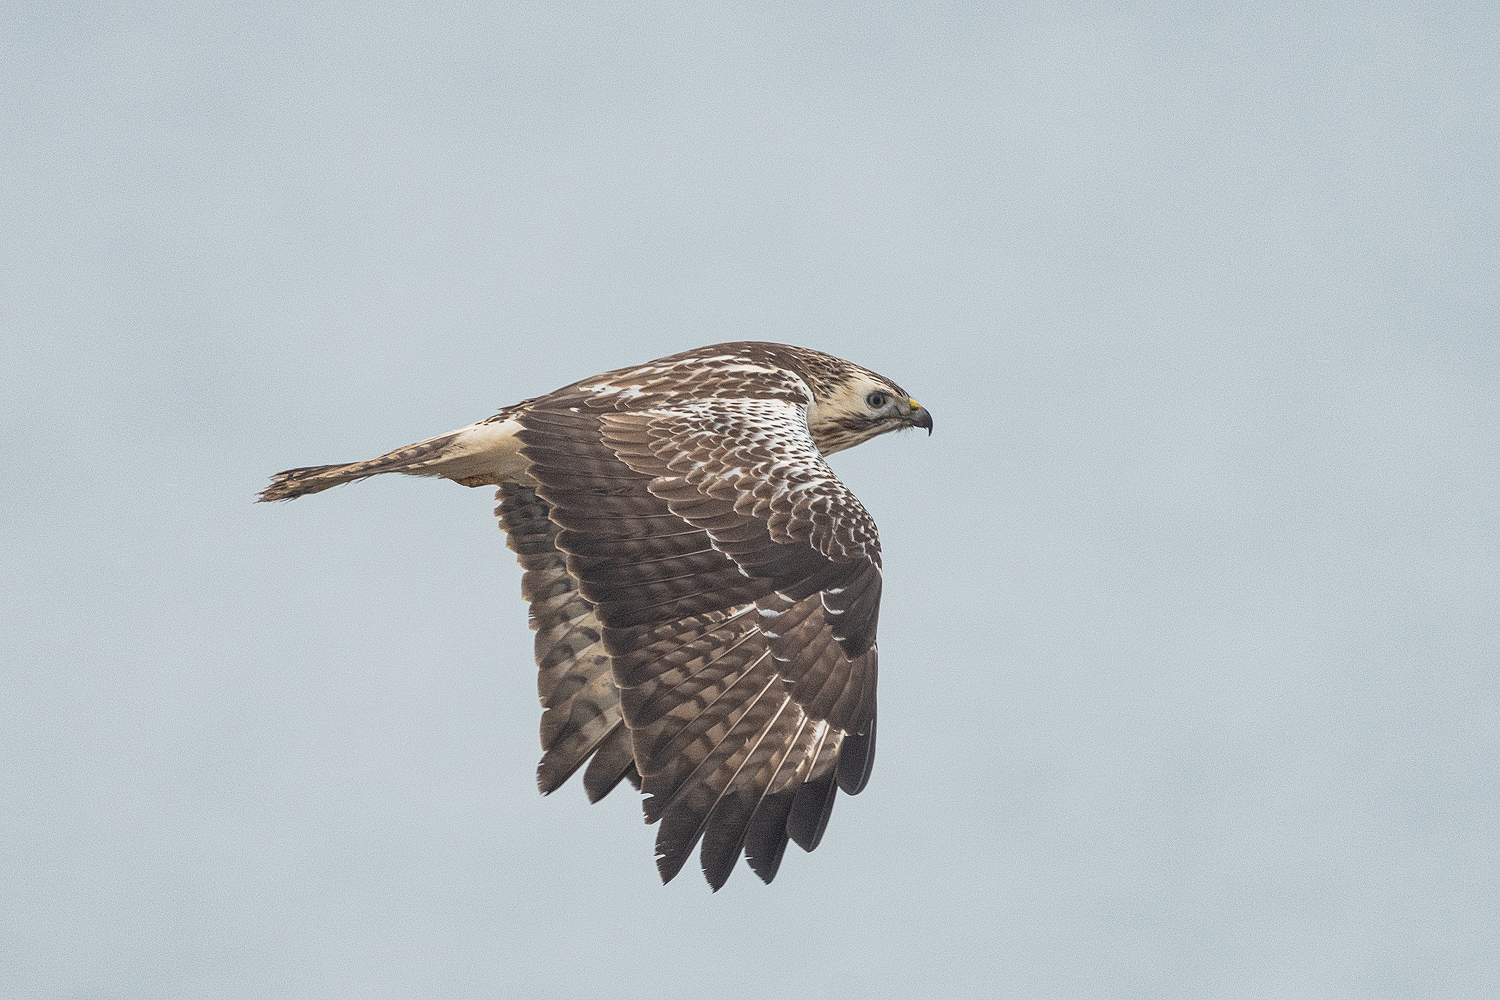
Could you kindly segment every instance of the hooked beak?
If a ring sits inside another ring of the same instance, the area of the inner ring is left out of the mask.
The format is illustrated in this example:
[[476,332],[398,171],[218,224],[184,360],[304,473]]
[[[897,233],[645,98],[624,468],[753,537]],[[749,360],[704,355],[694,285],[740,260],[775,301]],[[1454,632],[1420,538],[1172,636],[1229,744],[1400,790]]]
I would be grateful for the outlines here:
[[911,411],[907,418],[909,425],[915,427],[925,428],[930,436],[933,429],[933,421],[930,411],[923,407],[914,400],[909,400]]

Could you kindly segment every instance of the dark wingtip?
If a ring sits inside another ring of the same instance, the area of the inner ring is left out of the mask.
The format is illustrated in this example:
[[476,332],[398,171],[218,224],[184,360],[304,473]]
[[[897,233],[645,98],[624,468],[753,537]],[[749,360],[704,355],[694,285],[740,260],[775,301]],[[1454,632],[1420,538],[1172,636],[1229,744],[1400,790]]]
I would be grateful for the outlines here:
[[787,831],[792,841],[808,852],[815,850],[825,832],[838,791],[834,770],[830,769],[826,775],[803,784],[797,791],[787,823]]
[[850,795],[859,794],[866,786],[871,774],[874,758],[876,727],[876,720],[872,717],[864,734],[851,734],[845,738],[841,746],[836,770],[837,780],[840,789]]
[[[712,892],[716,893],[726,884],[734,866],[733,862],[726,866],[704,867],[704,876]],[[736,862],[739,856],[736,855]]]
[[658,854],[655,859],[659,877],[664,885],[670,883],[680,872],[684,865],[686,859],[685,855],[676,858],[663,854]]

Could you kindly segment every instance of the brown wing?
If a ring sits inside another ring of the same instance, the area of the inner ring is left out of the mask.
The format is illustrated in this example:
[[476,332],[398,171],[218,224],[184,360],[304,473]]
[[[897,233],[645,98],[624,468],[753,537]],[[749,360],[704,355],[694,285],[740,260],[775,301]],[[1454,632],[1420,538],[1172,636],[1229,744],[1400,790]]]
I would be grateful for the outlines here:
[[583,781],[590,801],[599,801],[625,777],[640,787],[609,658],[600,640],[600,627],[592,605],[579,594],[578,583],[566,570],[564,555],[555,546],[558,528],[548,517],[548,505],[529,487],[505,482],[496,495],[501,502],[496,512],[523,569],[522,593],[530,605],[530,625],[536,631],[535,656],[539,670],[538,693],[544,709],[540,730],[543,753],[536,780],[544,795],[556,790],[591,756]]
[[866,511],[832,474],[813,445],[799,404],[785,399],[724,400],[673,408],[658,396],[644,410],[602,408],[622,400],[571,397],[538,401],[521,416],[523,450],[558,531],[552,540],[601,629],[646,799],[647,820],[660,823],[657,862],[664,880],[675,876],[701,837],[704,872],[715,889],[724,883],[742,849],[760,878],[773,879],[789,836],[810,851],[821,837],[838,788],[862,790],[873,759],[876,665],[874,642],[880,590],[878,537]]

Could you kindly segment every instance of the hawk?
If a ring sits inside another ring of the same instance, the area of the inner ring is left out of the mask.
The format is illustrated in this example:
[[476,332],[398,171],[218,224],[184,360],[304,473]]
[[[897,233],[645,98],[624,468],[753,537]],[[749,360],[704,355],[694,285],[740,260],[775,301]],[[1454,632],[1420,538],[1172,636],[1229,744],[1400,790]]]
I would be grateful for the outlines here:
[[872,516],[829,468],[824,457],[892,430],[933,426],[932,416],[895,383],[867,369],[819,351],[772,343],[744,342],[709,346],[593,377],[506,408],[479,423],[357,463],[292,469],[277,474],[258,500],[287,500],[386,472],[447,478],[468,486],[497,485],[497,515],[522,568],[542,700],[540,790],[550,794],[582,766],[585,793],[596,802],[626,779],[644,793],[645,821],[659,824],[655,857],[662,880],[672,880],[700,840],[702,869],[714,891],[724,884],[741,854],[763,882],[774,879],[789,839],[811,852],[823,836],[838,790],[861,792],[870,776],[876,737],[877,620],[882,584],[881,549]]

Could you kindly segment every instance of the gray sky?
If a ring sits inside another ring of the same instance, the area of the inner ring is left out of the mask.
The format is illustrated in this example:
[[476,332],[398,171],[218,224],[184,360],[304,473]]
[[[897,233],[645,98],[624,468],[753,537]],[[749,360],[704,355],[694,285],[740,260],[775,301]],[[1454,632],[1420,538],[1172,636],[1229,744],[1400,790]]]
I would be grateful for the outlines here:
[[[979,13],[964,5],[557,8],[431,2],[405,7],[14,5],[0,18],[0,438],[5,453],[0,692],[0,994],[9,997],[775,996],[1314,997],[1494,996],[1500,989],[1500,24],[1496,6],[1243,4],[1230,13],[1044,4]],[[834,461],[880,522],[885,550],[880,751],[869,789],[840,803],[817,853],[792,852],[771,888],[742,867],[716,897],[690,868],[661,888],[637,797],[625,790],[590,808],[576,782],[546,800],[534,792],[538,707],[518,571],[493,521],[491,492],[426,481],[373,481],[275,508],[249,502],[277,469],[369,457],[593,373],[713,341],[784,340],[840,354],[898,380],[935,413],[936,435],[885,437]]]

